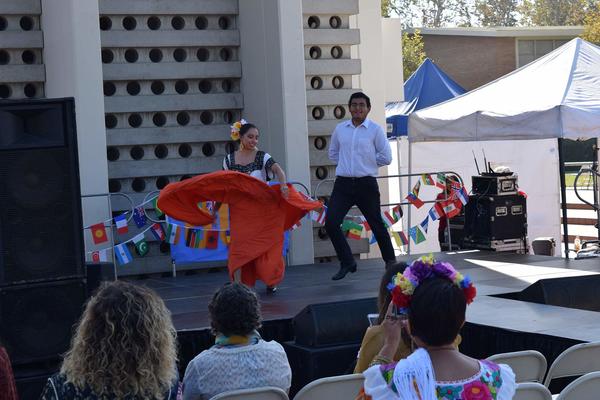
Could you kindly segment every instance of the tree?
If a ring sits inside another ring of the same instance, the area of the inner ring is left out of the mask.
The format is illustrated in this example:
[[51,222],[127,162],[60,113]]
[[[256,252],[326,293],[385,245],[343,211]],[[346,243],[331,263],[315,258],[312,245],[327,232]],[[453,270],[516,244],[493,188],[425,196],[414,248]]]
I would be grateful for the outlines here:
[[515,26],[517,22],[517,15],[518,7],[517,0],[476,0],[475,3],[475,12],[474,12],[482,26]]
[[584,31],[581,36],[583,39],[593,43],[600,44],[600,3],[598,3],[595,9],[588,12],[584,19]]
[[524,0],[519,9],[522,16],[522,24],[534,26],[562,26],[583,25],[585,16],[593,5],[596,0]]
[[422,63],[426,57],[423,40],[419,30],[415,30],[413,34],[409,34],[408,32],[404,32],[402,36],[403,66],[403,75],[405,82],[412,74]]
[[382,0],[382,16],[397,15],[401,20],[404,27],[412,27],[415,23],[423,27],[442,27],[449,24],[463,26],[471,26],[471,21],[470,0]]

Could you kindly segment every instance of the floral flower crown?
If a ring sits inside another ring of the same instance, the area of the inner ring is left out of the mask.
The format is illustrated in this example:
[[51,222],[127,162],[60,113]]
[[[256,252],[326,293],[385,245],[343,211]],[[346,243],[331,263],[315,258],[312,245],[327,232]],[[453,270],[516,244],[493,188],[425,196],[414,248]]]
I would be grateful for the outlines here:
[[241,120],[234,123],[231,127],[231,131],[230,135],[231,139],[235,141],[240,139],[240,130],[242,126],[248,123],[245,119],[241,119]]
[[452,282],[462,290],[467,304],[471,304],[476,296],[476,289],[472,281],[468,276],[464,276],[453,267],[450,263],[435,261],[432,255],[428,255],[415,260],[406,268],[403,274],[398,273],[387,286],[392,295],[392,301],[399,313],[407,314],[410,306],[411,298],[416,288],[425,280],[434,277],[438,277],[445,278]]

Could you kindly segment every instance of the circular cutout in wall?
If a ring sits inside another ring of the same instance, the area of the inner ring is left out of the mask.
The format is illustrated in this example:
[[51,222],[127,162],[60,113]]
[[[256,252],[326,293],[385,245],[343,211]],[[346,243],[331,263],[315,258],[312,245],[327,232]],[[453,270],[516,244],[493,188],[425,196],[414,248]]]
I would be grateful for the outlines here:
[[110,30],[112,27],[112,21],[109,17],[105,16],[101,16],[99,19],[99,25],[101,30],[104,31]]
[[166,116],[165,114],[161,112],[158,112],[154,114],[152,119],[155,126],[160,127],[164,126],[166,123]]
[[5,31],[8,25],[6,18],[2,16],[0,16],[0,31]]
[[155,184],[157,189],[160,190],[161,190],[169,184],[169,178],[164,176],[162,176],[157,178]]
[[223,114],[223,119],[225,123],[232,124],[234,121],[234,115],[232,111],[225,111]]
[[128,118],[128,122],[131,127],[136,128],[142,125],[143,120],[140,114],[136,113],[132,113]]
[[182,30],[185,26],[185,20],[180,16],[176,16],[172,18],[171,23],[172,27],[176,30]]
[[109,192],[112,193],[116,193],[121,191],[121,184],[119,180],[115,179],[110,179],[109,182]]
[[310,82],[311,86],[311,88],[316,90],[321,89],[323,85],[323,81],[321,77],[315,76],[316,77],[312,77]]
[[183,80],[180,80],[175,83],[175,91],[179,94],[185,94],[189,90],[189,86],[187,82]]
[[141,88],[140,84],[136,81],[130,81],[132,82],[128,82],[126,88],[128,94],[134,96],[139,94],[141,90]]
[[339,46],[333,46],[331,49],[331,55],[334,59],[338,59],[342,57],[343,55],[343,49]]
[[342,106],[336,106],[334,109],[334,115],[336,119],[342,119],[345,117],[346,113],[346,111],[344,107]]
[[201,30],[205,30],[206,29],[208,25],[208,21],[206,17],[202,16],[198,16],[195,20],[195,24],[197,29]]
[[37,89],[35,85],[30,83],[29,83],[24,86],[24,94],[27,98],[31,98],[35,97],[37,93]]
[[178,113],[176,118],[177,122],[180,126],[184,126],[188,125],[190,121],[190,117],[189,113],[185,111],[182,111]]
[[138,51],[135,49],[127,49],[125,52],[125,60],[130,63],[135,63],[138,59],[139,58]]
[[185,61],[187,57],[187,53],[185,49],[181,48],[176,48],[173,53],[173,57],[176,62],[181,62]]
[[316,16],[312,15],[314,16],[309,16],[308,21],[308,27],[311,29],[316,29],[320,27],[320,18],[317,16]]
[[309,50],[309,55],[311,59],[317,59],[321,58],[322,52],[321,48],[317,46],[312,46]]
[[219,27],[223,30],[224,30],[228,29],[230,25],[230,21],[228,17],[223,16],[219,18],[218,23]]
[[139,160],[143,158],[144,156],[144,151],[143,147],[139,146],[133,146],[130,150],[130,155],[133,160]]
[[113,146],[109,146],[107,149],[107,157],[108,161],[114,161],[118,160],[120,156],[120,152],[118,148]]
[[331,16],[329,20],[329,24],[331,28],[336,29],[340,28],[342,24],[342,21],[340,17],[338,16]]
[[151,90],[153,94],[158,95],[162,94],[163,93],[165,89],[164,84],[162,81],[153,81],[151,85]]
[[161,25],[161,19],[155,16],[150,16],[147,21],[147,25],[150,30],[156,30],[160,29]]
[[141,178],[134,178],[131,185],[132,189],[136,192],[142,192],[145,190],[146,186],[145,180]]
[[114,95],[116,92],[116,85],[112,82],[104,82],[103,85],[103,91],[104,95],[109,97]]
[[209,157],[214,155],[215,153],[215,148],[214,144],[210,143],[204,143],[202,147],[202,152],[204,156]]
[[167,146],[163,144],[160,144],[155,147],[154,152],[155,156],[159,159],[163,159],[167,157],[168,155],[168,150]]
[[103,49],[101,52],[101,56],[102,62],[106,64],[111,63],[114,59],[114,55],[112,51],[108,49]]
[[124,29],[130,31],[135,29],[137,25],[137,22],[135,18],[131,16],[125,16],[127,17],[123,18],[122,25]]
[[187,158],[191,156],[192,152],[192,148],[189,144],[185,143],[179,146],[178,151],[179,155],[183,158]]
[[210,92],[212,88],[212,83],[208,80],[204,79],[199,82],[198,87],[200,91],[200,92],[205,94]]
[[227,79],[225,79],[224,81],[223,79],[221,86],[223,91],[227,93],[231,92],[233,87],[233,84],[231,80]]
[[199,61],[204,62],[208,60],[209,58],[209,53],[208,49],[204,48],[199,48],[196,54]]
[[319,150],[321,150],[325,149],[327,145],[327,141],[325,137],[323,137],[319,136],[314,139],[314,147]]
[[200,115],[200,122],[201,120],[202,124],[207,125],[211,124],[213,121],[213,116],[211,112],[207,111],[203,111]]
[[222,61],[229,61],[231,58],[231,51],[227,48],[222,48],[219,53],[220,57]]
[[5,65],[9,63],[10,61],[10,54],[8,51],[4,50],[0,50],[0,65]]
[[152,49],[151,49],[149,53],[149,57],[150,61],[156,63],[162,61],[163,57],[163,54],[161,50],[156,48]]
[[315,173],[317,179],[322,180],[327,179],[328,175],[328,171],[326,167],[321,166],[316,168]]
[[1,98],[5,99],[10,97],[12,94],[12,90],[10,86],[5,84],[0,84],[0,98]]
[[23,51],[21,56],[22,60],[25,64],[34,64],[36,60],[36,57],[34,52],[30,50],[27,50]]
[[318,235],[319,239],[324,240],[328,239],[328,235],[325,228],[323,227],[319,227],[317,231],[317,237]]
[[318,107],[314,107],[311,112],[312,116],[315,120],[321,120],[324,116],[324,110],[322,107],[316,106]]
[[29,31],[33,29],[34,27],[34,21],[32,17],[28,16],[24,16],[22,17],[21,17],[19,22],[21,29],[25,31]]
[[343,77],[338,75],[339,76],[334,76],[332,79],[332,84],[334,88],[339,89],[343,88],[344,86],[344,81]]
[[117,125],[117,117],[113,114],[106,114],[105,117],[105,127],[108,129],[112,129],[116,127]]

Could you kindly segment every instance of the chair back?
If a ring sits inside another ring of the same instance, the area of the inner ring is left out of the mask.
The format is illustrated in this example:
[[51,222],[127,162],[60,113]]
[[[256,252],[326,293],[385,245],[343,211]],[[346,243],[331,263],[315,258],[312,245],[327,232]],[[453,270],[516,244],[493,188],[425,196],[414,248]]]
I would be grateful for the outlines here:
[[517,383],[526,382],[542,382],[547,368],[547,361],[543,354],[534,350],[524,350],[526,351],[521,351],[505,353],[500,353],[491,356],[487,359],[499,364],[505,364],[509,365],[515,374],[516,380]]
[[536,382],[525,382],[518,384],[513,400],[552,400],[552,395],[550,391],[543,384]]
[[586,374],[580,377],[565,387],[555,400],[594,400],[598,399],[600,391],[600,371],[599,371]]
[[258,388],[244,389],[229,391],[214,396],[209,400],[289,400],[286,392],[279,388],[275,387],[260,387]]
[[308,384],[299,391],[294,398],[294,400],[321,400],[344,399],[354,399],[358,394],[364,382],[364,378],[362,374],[353,374],[349,375],[345,375],[318,379]]
[[600,371],[600,342],[594,342],[575,345],[567,349],[559,355],[549,368],[548,373],[544,381],[544,385],[548,387],[552,379],[557,378],[583,375],[590,372]]

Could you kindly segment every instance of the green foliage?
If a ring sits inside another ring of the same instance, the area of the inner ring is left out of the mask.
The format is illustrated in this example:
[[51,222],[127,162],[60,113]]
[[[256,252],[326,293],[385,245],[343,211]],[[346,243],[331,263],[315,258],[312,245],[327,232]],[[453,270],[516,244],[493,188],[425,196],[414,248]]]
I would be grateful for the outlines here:
[[490,27],[503,26],[515,26],[517,22],[517,6],[518,8],[517,0],[475,0],[475,10],[474,14],[476,15],[482,26]]
[[521,24],[533,26],[562,26],[583,25],[585,16],[595,0],[523,0],[522,4],[518,7],[522,17]]
[[406,81],[415,70],[419,67],[426,57],[423,40],[419,30],[415,30],[414,34],[403,33],[402,40],[403,62],[403,71],[404,81]]
[[581,37],[585,40],[600,45],[600,3],[598,3],[594,9],[587,13],[584,19],[584,31]]

